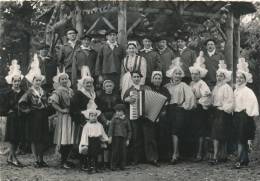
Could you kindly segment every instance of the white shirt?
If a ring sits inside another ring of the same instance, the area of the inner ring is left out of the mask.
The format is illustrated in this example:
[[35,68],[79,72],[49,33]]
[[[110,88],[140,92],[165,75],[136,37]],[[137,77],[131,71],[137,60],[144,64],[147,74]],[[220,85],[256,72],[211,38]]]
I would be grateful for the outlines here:
[[234,90],[235,102],[235,107],[234,111],[236,112],[240,112],[244,110],[246,111],[247,115],[251,117],[258,116],[259,114],[259,107],[257,99],[254,93],[251,89],[244,85],[239,87],[238,87]]
[[224,81],[223,83],[217,84],[214,88],[212,92],[212,105],[216,107],[217,107],[217,109],[225,111],[227,113],[232,113],[234,106],[234,96],[232,88],[226,83]]
[[143,52],[147,53],[153,50],[153,48],[152,47],[148,48],[150,49],[144,48],[139,51],[141,52],[145,51]]
[[109,46],[112,50],[116,47],[118,47],[118,43],[116,42],[112,43],[108,41],[107,42]]
[[215,49],[211,52],[207,51],[207,52],[210,57],[214,55],[216,50]]

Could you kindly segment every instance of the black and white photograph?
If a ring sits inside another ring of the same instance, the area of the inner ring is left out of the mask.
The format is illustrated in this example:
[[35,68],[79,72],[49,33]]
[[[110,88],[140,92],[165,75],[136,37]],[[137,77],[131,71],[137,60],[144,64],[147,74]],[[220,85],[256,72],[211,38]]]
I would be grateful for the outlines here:
[[228,1],[130,0],[0,0],[0,181],[260,181],[260,118],[259,114],[260,90],[260,0]]

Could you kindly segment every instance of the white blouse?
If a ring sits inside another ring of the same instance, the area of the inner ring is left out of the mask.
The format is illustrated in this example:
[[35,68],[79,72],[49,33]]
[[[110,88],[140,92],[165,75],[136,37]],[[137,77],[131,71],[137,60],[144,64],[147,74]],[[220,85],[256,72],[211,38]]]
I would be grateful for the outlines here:
[[83,128],[82,132],[81,139],[79,147],[84,146],[88,146],[89,142],[88,141],[88,137],[100,137],[101,141],[104,142],[108,140],[108,136],[107,136],[101,123],[97,122],[93,123],[87,122]]
[[223,82],[224,83],[218,84],[217,84],[214,88],[212,92],[212,105],[216,107],[220,110],[222,110],[226,112],[227,113],[232,113],[234,108],[234,96],[232,88],[228,84]]
[[194,94],[197,101],[197,104],[201,104],[205,110],[206,109],[208,108],[208,107],[211,103],[211,92],[208,86],[203,80],[200,80],[197,82],[192,81],[190,84],[190,86]]
[[195,97],[192,91],[191,87],[189,87],[186,83],[182,82],[178,83],[180,84],[177,84],[169,83],[164,86],[168,89],[171,96],[171,99],[169,104],[176,104],[181,107],[182,107],[186,110],[191,110],[194,106],[195,108],[196,102]]
[[254,93],[251,89],[244,85],[240,87],[238,87],[234,90],[235,102],[235,107],[234,111],[236,112],[240,112],[244,110],[246,111],[247,115],[251,117],[258,116],[259,114],[259,107],[257,99]]

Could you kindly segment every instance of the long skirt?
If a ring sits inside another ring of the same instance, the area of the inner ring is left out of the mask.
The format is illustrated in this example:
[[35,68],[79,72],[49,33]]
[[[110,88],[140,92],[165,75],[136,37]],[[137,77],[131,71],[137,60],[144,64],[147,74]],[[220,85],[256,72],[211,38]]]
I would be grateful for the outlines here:
[[23,115],[18,115],[18,113],[16,112],[11,112],[13,113],[9,113],[7,117],[6,129],[5,136],[5,141],[13,143],[17,143],[22,142],[25,140],[25,116]]
[[210,125],[209,121],[208,110],[203,109],[201,105],[197,105],[197,108],[191,110],[191,119],[192,135],[194,138],[205,137],[210,135]]
[[39,110],[33,110],[29,113],[28,118],[28,120],[26,126],[26,140],[30,142],[41,143],[48,143],[49,139],[49,131],[48,118],[48,114],[47,109],[41,109]]
[[231,130],[231,125],[230,125],[232,121],[232,115],[225,112],[216,108],[214,108],[211,116],[212,116],[211,138],[214,139],[222,141],[227,141],[228,138]]
[[74,138],[75,132],[74,134],[75,128],[75,124],[71,119],[70,115],[68,114],[63,114],[59,112],[58,111],[57,116],[58,116],[57,121],[55,128],[54,139],[54,144],[61,145],[67,145],[74,144],[75,139]]
[[234,122],[235,138],[237,142],[242,143],[242,144],[247,143],[248,140],[253,140],[255,136],[255,132],[256,128],[255,122],[253,118],[248,116],[245,111],[240,111],[242,112],[235,112],[234,115]]

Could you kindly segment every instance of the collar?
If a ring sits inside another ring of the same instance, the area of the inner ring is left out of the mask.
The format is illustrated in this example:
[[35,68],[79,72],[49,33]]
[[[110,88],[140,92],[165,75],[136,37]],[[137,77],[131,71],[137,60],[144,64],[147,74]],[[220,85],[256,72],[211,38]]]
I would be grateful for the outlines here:
[[139,85],[133,84],[133,87],[137,89],[138,90],[140,90],[140,83]]
[[43,95],[43,90],[40,86],[39,91],[37,90],[33,87],[32,86],[33,93],[39,97],[40,99]]
[[82,45],[81,46],[80,45],[81,49],[85,50],[89,50],[90,52],[91,48],[90,46],[86,47]]
[[214,49],[212,52],[208,52],[207,50],[207,52],[210,57],[214,55],[216,50]]
[[70,41],[69,39],[68,44],[73,48],[74,48],[76,44],[76,40],[74,41]]
[[19,89],[14,89],[12,86],[12,90],[16,93],[22,92],[21,91],[20,87]]
[[182,48],[179,48],[179,52],[182,54],[187,47],[186,46]]
[[150,49],[144,48],[139,51],[147,53],[153,50],[153,48],[152,47],[148,48]]
[[158,48],[159,52],[160,53],[164,52],[167,48],[167,46],[166,46],[161,49]]
[[116,42],[112,43],[108,41],[107,42],[107,43],[111,49],[115,49],[113,48],[118,47],[118,43]]

